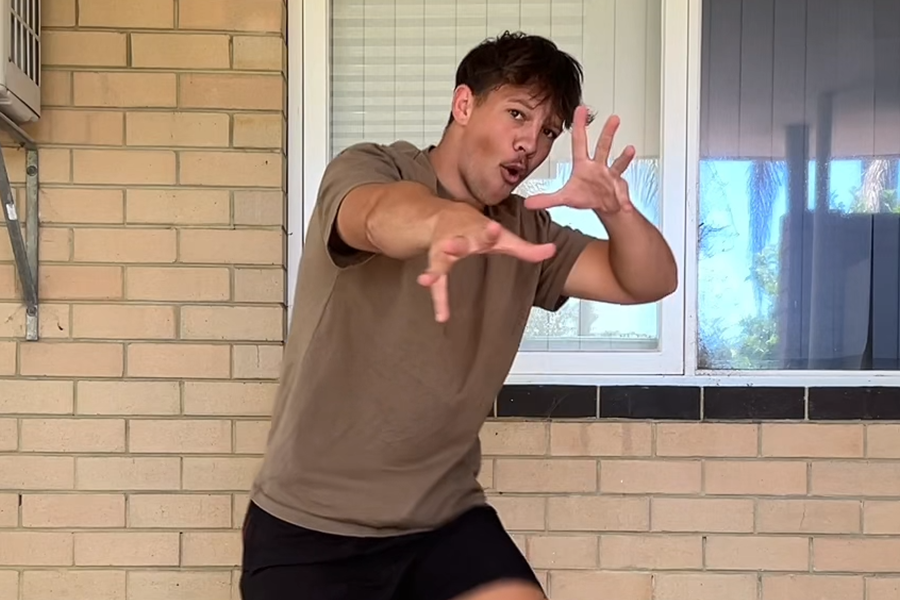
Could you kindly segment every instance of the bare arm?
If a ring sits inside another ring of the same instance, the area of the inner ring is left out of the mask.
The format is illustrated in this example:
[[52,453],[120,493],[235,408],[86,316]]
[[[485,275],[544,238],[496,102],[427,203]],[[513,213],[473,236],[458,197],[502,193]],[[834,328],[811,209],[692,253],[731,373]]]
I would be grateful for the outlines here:
[[638,304],[655,302],[674,292],[677,286],[677,267],[670,248],[659,231],[636,210],[602,219],[609,235],[609,240],[596,240],[589,243],[574,265],[564,285],[564,293],[573,297],[617,304]]

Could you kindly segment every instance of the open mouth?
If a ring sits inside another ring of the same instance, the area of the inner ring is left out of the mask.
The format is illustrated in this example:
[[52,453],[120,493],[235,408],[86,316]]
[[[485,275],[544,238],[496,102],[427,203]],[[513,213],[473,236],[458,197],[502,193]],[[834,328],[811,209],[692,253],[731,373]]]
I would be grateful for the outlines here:
[[525,171],[524,167],[520,165],[508,165],[501,165],[501,172],[506,183],[510,185],[516,185],[522,181]]

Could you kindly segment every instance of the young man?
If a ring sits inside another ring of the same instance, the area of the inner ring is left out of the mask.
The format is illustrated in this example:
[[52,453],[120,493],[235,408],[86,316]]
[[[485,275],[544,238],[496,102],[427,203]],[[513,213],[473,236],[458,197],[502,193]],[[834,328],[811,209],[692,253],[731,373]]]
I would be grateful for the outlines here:
[[[293,321],[283,360],[283,374],[273,416],[266,458],[255,482],[244,527],[242,592],[244,600],[534,600],[545,598],[537,579],[487,501],[477,479],[480,466],[479,431],[512,364],[532,306],[557,311],[569,297],[616,303],[654,302],[675,290],[677,277],[674,259],[661,234],[632,207],[622,175],[635,153],[630,146],[608,166],[608,158],[617,120],[607,121],[593,158],[587,149],[587,112],[581,105],[581,65],[544,38],[508,33],[475,47],[458,67],[450,121],[438,146],[420,149],[401,141],[389,145],[359,144],[333,159],[324,175],[301,262]],[[574,172],[560,192],[523,199],[511,191],[545,160],[558,134],[572,126]],[[545,209],[560,204],[594,211],[609,233],[608,243],[553,223]]]

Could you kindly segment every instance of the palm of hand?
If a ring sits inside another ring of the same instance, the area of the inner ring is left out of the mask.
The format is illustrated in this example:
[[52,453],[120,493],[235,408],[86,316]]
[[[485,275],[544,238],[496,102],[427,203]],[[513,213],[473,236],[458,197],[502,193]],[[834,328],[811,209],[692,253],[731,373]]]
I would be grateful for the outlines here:
[[592,209],[604,214],[633,210],[633,205],[630,199],[627,182],[622,176],[634,157],[635,152],[632,146],[627,146],[619,157],[609,166],[608,161],[614,135],[619,125],[619,117],[612,116],[606,122],[597,144],[594,157],[589,157],[587,141],[587,110],[583,106],[576,109],[572,132],[573,154],[573,171],[567,183],[557,192],[548,194],[537,194],[525,199],[525,206],[531,209],[542,209],[557,206],[566,206],[583,209]]

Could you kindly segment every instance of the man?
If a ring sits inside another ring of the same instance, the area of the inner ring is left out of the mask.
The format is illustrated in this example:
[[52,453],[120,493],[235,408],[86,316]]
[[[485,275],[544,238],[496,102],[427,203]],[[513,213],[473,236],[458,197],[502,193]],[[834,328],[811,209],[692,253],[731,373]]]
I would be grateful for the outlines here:
[[[581,105],[581,65],[545,38],[507,33],[474,48],[459,65],[450,121],[438,145],[421,149],[401,141],[389,145],[361,144],[343,151],[326,169],[304,247],[292,324],[264,463],[254,484],[244,530],[242,593],[245,600],[537,600],[545,597],[537,579],[490,506],[477,479],[480,466],[479,431],[512,364],[532,306],[557,311],[569,297],[624,304],[654,302],[675,290],[677,274],[672,254],[660,233],[633,208],[622,175],[635,153],[630,146],[608,166],[608,158],[617,120],[607,121],[593,158],[587,149],[587,112]],[[572,126],[574,172],[560,192],[523,199],[511,193],[548,155],[557,136]],[[545,209],[561,204],[594,211],[610,233],[608,243],[553,223]]]

